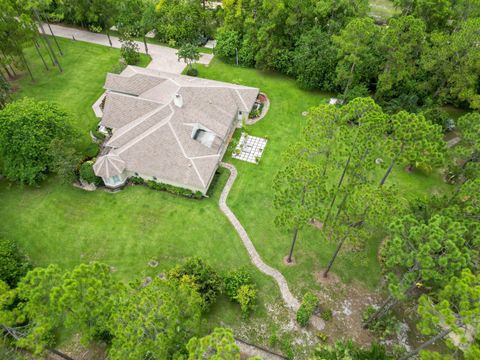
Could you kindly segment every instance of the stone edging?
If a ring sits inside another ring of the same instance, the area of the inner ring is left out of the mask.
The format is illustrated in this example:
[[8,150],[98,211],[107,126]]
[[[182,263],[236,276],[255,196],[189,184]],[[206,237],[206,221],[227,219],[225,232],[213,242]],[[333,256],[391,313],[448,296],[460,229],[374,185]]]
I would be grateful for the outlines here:
[[277,282],[283,299],[287,306],[293,311],[297,311],[300,305],[299,301],[296,299],[290,291],[286,280],[282,274],[277,270],[264,263],[255,248],[246,231],[234,214],[229,208],[226,203],[228,195],[236,179],[238,173],[235,167],[230,164],[221,162],[221,166],[229,170],[230,172],[230,176],[220,196],[219,203],[220,208],[232,224],[239,235],[246,248],[253,263],[260,271],[273,278]]

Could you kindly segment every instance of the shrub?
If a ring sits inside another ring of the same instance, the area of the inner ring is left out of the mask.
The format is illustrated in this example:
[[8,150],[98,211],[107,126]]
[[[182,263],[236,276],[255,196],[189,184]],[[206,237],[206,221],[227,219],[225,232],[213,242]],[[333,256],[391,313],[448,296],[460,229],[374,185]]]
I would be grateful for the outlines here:
[[257,296],[257,290],[255,285],[250,284],[240,286],[234,299],[239,303],[244,317],[248,317],[251,311],[255,308],[255,304]]
[[320,331],[316,333],[316,336],[320,341],[325,342],[328,340],[328,335],[323,332]]
[[145,182],[145,183],[149,188],[160,191],[165,191],[170,193],[176,195],[192,198],[199,199],[203,198],[203,194],[199,191],[195,192],[195,193],[188,189],[182,188],[167,184],[161,183],[154,181],[150,180]]
[[93,167],[94,162],[92,161],[87,161],[81,164],[79,174],[80,172],[80,178],[88,183],[98,186],[102,185],[103,182],[101,178],[96,176],[94,172]]
[[0,239],[0,279],[6,283],[11,287],[15,287],[19,280],[26,274],[30,267],[30,265],[27,259],[20,251],[16,243],[10,240]]
[[[381,339],[384,339],[396,334],[399,328],[399,322],[390,310],[385,315],[373,322],[369,324],[368,329],[376,336]],[[364,321],[370,318],[370,317],[376,310],[370,305],[364,312],[362,316]]]
[[186,73],[187,75],[197,77],[198,75],[198,70],[196,69],[197,68],[191,67],[187,69]]
[[235,58],[237,49],[239,48],[240,42],[240,37],[237,31],[233,31],[223,30],[219,30],[217,36],[216,35],[217,43],[215,49],[215,55],[225,60],[232,60]]
[[237,270],[235,271],[230,271],[224,275],[224,287],[225,293],[230,300],[235,300],[237,294],[240,287],[244,285],[254,285],[252,280],[251,275],[248,271],[244,270]]
[[141,185],[145,183],[145,180],[143,178],[139,177],[132,177],[128,180],[133,184],[137,185]]
[[307,325],[319,302],[317,297],[311,292],[307,292],[303,297],[301,305],[297,312],[296,317],[297,321],[302,327]]
[[134,65],[138,63],[140,59],[139,48],[139,47],[136,42],[132,40],[129,36],[130,35],[126,35],[120,38],[120,42],[122,43],[121,48],[121,55],[122,57],[128,65]]
[[70,124],[69,115],[58,105],[54,103],[24,98],[7,104],[0,112],[0,158],[2,158],[2,172],[7,179],[30,185],[34,185],[45,179],[49,173],[54,172],[63,176],[75,169],[79,161],[75,148],[78,138],[76,131]]
[[332,319],[333,315],[331,310],[330,309],[326,309],[322,311],[320,315],[321,318],[326,321],[330,321]]
[[203,300],[203,307],[205,311],[216,301],[217,295],[222,291],[222,279],[214,269],[203,260],[197,257],[193,257],[186,260],[186,262],[182,265],[178,265],[168,271],[168,278],[180,280],[185,276],[188,276],[192,278],[196,286],[196,288]]

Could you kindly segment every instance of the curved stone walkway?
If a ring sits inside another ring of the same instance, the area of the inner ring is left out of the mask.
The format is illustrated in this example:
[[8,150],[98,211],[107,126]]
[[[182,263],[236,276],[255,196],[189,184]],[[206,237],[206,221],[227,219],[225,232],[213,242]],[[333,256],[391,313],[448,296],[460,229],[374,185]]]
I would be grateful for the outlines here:
[[264,263],[256,250],[247,233],[233,212],[229,208],[226,203],[228,195],[236,179],[238,173],[235,167],[230,164],[221,162],[221,166],[229,170],[231,174],[221,194],[219,202],[220,208],[232,224],[239,235],[245,246],[253,263],[260,271],[273,278],[278,284],[283,299],[287,306],[294,311],[297,311],[300,305],[299,301],[296,299],[290,291],[286,280],[282,274],[277,270]]

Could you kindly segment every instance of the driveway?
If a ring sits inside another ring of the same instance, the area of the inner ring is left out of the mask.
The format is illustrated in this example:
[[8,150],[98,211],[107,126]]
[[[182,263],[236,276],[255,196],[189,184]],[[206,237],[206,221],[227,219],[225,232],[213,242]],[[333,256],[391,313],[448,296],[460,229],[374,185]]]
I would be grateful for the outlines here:
[[[181,73],[186,65],[183,61],[178,61],[176,53],[178,50],[164,46],[153,44],[147,44],[152,61],[150,63],[147,67],[148,68],[173,73]],[[94,33],[86,30],[78,29],[59,25],[51,24],[51,28],[56,36],[92,43],[106,46],[110,46],[107,36],[103,34]],[[198,63],[208,65],[214,56],[210,54],[201,54],[201,57]],[[121,44],[118,37],[111,36],[112,43],[112,47],[116,48],[120,48]],[[136,41],[136,42],[139,47],[140,52],[145,53],[144,43]],[[44,28],[48,35],[49,31],[48,26],[44,25]]]

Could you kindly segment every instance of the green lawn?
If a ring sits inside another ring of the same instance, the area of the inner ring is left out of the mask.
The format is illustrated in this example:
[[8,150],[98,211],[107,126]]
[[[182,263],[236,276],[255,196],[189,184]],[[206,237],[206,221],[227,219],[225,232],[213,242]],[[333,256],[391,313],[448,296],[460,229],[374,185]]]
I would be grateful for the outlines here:
[[[254,269],[239,238],[218,207],[218,197],[228,174],[224,170],[210,198],[199,201],[181,198],[142,187],[129,187],[118,193],[112,194],[99,191],[90,193],[62,184],[53,177],[37,188],[23,187],[0,181],[0,236],[18,241],[27,252],[35,265],[43,266],[54,262],[68,268],[82,262],[98,260],[111,265],[119,277],[126,280],[138,277],[154,276],[188,256],[197,255],[204,258],[219,270],[245,266],[252,270],[260,290],[260,306],[253,321],[264,324],[269,322],[264,304],[280,301],[278,289],[273,281]],[[298,88],[294,81],[281,75],[236,67],[214,60],[209,67],[199,66],[200,76],[258,87],[268,95],[271,101],[271,108],[266,118],[248,129],[254,135],[270,137],[265,153],[258,166],[226,158],[239,169],[239,175],[229,198],[229,204],[245,227],[264,260],[284,272],[293,291],[299,295],[307,288],[318,289],[313,275],[325,266],[334,249],[334,245],[321,240],[317,230],[309,227],[301,231],[295,253],[297,265],[287,268],[281,261],[289,249],[291,234],[274,226],[272,180],[282,163],[281,153],[299,137],[305,118],[300,114],[311,107],[328,101],[329,94],[305,91]],[[106,73],[118,62],[119,50],[60,38],[65,55],[61,60],[65,70],[61,75],[57,70],[44,71],[32,48],[26,52],[38,81],[33,84],[25,77],[17,82],[17,97],[26,96],[57,101],[73,113],[72,123],[83,132],[87,143],[89,130],[97,122],[90,107],[101,93]],[[373,234],[364,253],[342,253],[333,269],[345,282],[358,281],[369,287],[378,285],[380,273],[375,254],[382,234]],[[443,191],[446,187],[438,175],[409,174],[398,168],[390,180],[397,183],[405,197]],[[223,299],[209,316],[209,326],[223,322],[235,328],[244,328],[238,308]],[[159,268],[152,269],[147,264],[150,259],[159,260]]]
[[[258,251],[269,264],[278,268],[284,273],[293,289],[299,293],[304,286],[315,287],[314,273],[325,267],[334,250],[334,244],[326,243],[320,239],[318,230],[308,227],[300,233],[295,253],[297,265],[292,267],[284,266],[282,260],[289,250],[291,234],[274,226],[274,217],[272,184],[273,178],[282,163],[281,153],[299,137],[305,118],[300,114],[313,106],[327,102],[327,94],[304,91],[298,88],[294,81],[280,75],[262,72],[252,69],[231,66],[214,59],[209,67],[199,66],[200,76],[220,80],[258,87],[267,94],[271,102],[271,107],[267,116],[247,130],[253,135],[268,136],[269,141],[259,165],[255,165],[228,158],[240,172],[229,199],[229,204],[244,225]],[[379,268],[376,258],[376,253],[381,234],[371,238],[364,253],[342,253],[332,269],[346,282],[358,280],[371,287],[377,285],[379,280]],[[422,194],[444,191],[446,187],[437,173],[429,175],[408,173],[397,168],[390,180],[398,185],[403,196],[409,198]]]
[[[228,172],[222,172],[211,198],[199,201],[182,198],[140,187],[130,187],[116,194],[99,191],[91,193],[61,183],[53,177],[38,187],[21,187],[0,179],[0,236],[18,241],[25,250],[35,265],[40,266],[56,263],[66,268],[72,267],[79,263],[97,260],[112,266],[117,276],[125,280],[155,276],[190,256],[201,256],[220,271],[247,266],[253,273],[260,290],[260,304],[278,301],[280,295],[275,283],[252,266],[245,248],[230,224],[218,208],[218,196],[227,178]],[[33,49],[27,49],[26,54],[36,79],[35,84],[25,75],[14,84],[16,89],[15,98],[29,96],[37,99],[57,101],[72,113],[72,124],[84,134],[85,144],[89,143],[88,131],[98,122],[93,113],[91,106],[102,93],[106,73],[114,68],[119,59],[119,50],[66,39],[58,39],[65,54],[60,60],[65,70],[61,74],[56,68],[46,72]],[[241,317],[239,308],[222,299],[210,316],[212,326],[222,321],[233,326],[240,323]],[[159,266],[153,270],[147,264],[150,259],[159,260]],[[265,318],[265,309],[260,305],[255,318]],[[145,55],[142,59],[142,65],[146,65],[149,60]]]

